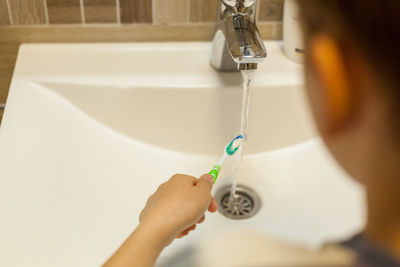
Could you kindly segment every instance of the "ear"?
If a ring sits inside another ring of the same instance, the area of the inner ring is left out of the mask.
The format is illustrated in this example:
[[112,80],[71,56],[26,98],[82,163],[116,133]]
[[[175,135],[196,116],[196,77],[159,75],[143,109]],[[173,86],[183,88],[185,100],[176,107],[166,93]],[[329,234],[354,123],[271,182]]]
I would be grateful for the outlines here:
[[319,102],[318,107],[323,110],[317,110],[319,119],[320,129],[325,133],[330,133],[335,132],[347,124],[351,120],[353,103],[354,99],[353,94],[353,89],[351,75],[347,68],[345,57],[338,43],[331,37],[327,35],[320,35],[310,40],[308,52],[309,59],[311,63],[314,74],[314,81],[319,92],[315,92],[314,98],[314,102]]

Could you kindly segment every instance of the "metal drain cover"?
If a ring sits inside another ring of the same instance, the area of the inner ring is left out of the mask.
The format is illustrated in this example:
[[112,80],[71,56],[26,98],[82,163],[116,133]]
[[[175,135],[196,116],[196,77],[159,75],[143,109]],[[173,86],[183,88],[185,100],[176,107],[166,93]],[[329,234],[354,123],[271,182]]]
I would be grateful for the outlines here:
[[226,217],[233,219],[247,219],[252,217],[260,210],[261,201],[258,195],[255,191],[248,187],[241,185],[237,185],[236,191],[232,201],[230,196],[231,184],[223,187],[216,193],[215,198],[218,204],[218,211]]

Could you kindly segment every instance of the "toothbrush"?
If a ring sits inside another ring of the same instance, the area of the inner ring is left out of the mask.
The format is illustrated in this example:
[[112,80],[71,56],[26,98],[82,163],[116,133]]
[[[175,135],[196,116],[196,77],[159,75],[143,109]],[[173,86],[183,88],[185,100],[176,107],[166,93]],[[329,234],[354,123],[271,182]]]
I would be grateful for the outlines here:
[[221,169],[221,167],[224,162],[228,157],[233,156],[240,147],[242,145],[243,139],[244,139],[242,135],[239,135],[228,144],[225,148],[223,156],[221,158],[217,164],[213,166],[212,170],[208,173],[212,176],[214,184],[215,184]]

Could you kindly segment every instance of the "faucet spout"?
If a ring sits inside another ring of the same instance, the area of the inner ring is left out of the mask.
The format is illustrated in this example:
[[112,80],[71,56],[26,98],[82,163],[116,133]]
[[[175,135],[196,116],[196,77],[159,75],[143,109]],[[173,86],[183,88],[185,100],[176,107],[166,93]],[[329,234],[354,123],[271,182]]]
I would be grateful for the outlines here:
[[256,69],[258,64],[266,58],[267,54],[264,44],[255,22],[256,4],[256,0],[220,0],[221,4],[219,9],[217,21],[217,30],[214,37],[212,50],[211,65],[219,71],[233,71],[245,69]]

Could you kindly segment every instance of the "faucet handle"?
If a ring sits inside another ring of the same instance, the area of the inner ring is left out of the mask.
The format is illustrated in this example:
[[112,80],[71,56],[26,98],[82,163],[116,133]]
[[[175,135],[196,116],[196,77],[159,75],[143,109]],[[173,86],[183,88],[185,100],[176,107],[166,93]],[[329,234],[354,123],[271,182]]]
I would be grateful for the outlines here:
[[231,6],[232,7],[250,7],[255,5],[256,1],[257,0],[223,0],[223,2],[227,5]]
[[251,15],[256,14],[252,12],[255,8],[256,1],[254,0],[222,0],[222,4],[221,15],[226,16],[235,16],[240,14],[245,15]]
[[249,69],[256,69],[258,64],[266,58],[267,54],[263,41],[257,28],[255,19],[256,9],[256,0],[221,0],[217,24],[218,28],[214,36],[211,63],[213,67],[220,71],[229,71]]

